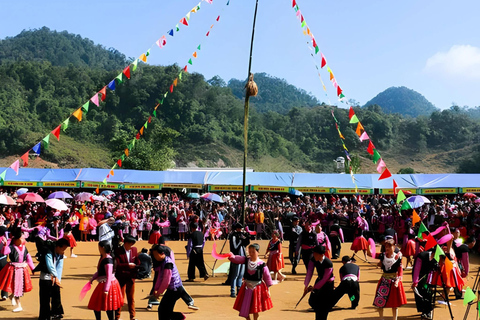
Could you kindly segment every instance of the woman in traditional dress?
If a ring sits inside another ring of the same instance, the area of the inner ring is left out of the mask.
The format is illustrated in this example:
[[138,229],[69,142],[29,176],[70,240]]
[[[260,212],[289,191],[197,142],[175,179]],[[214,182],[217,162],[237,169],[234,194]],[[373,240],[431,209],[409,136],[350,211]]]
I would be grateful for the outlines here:
[[402,264],[402,255],[395,252],[395,242],[390,238],[385,241],[385,252],[376,254],[376,258],[380,259],[379,266],[382,269],[383,273],[378,283],[375,297],[373,305],[378,308],[380,318],[383,318],[384,308],[392,308],[392,312],[393,320],[397,320],[398,314],[398,307],[399,307],[407,303],[406,297],[402,282],[403,269]]
[[13,294],[12,305],[17,307],[12,312],[19,312],[23,310],[19,299],[27,292],[32,291],[32,285],[28,267],[32,270],[35,268],[31,257],[24,243],[24,239],[22,237],[22,232],[20,228],[16,228],[12,233],[14,237],[8,241],[3,237],[3,244],[2,255],[8,255],[10,262],[0,271],[0,290],[6,292]]
[[330,240],[326,233],[322,231],[322,226],[319,224],[317,224],[316,228],[315,226],[315,231],[317,235],[318,244],[324,247],[325,247],[326,251],[325,252],[325,256],[330,259],[332,250]]
[[248,246],[249,257],[230,255],[229,260],[233,263],[246,265],[246,271],[244,275],[244,280],[242,286],[239,291],[233,308],[239,312],[239,316],[244,318],[250,320],[250,314],[253,314],[253,319],[255,320],[259,318],[259,313],[271,309],[273,306],[268,287],[273,286],[274,282],[271,278],[269,270],[265,263],[259,259],[259,254],[260,246],[256,243]]
[[[355,221],[355,237],[353,243],[352,241],[351,249],[355,254],[359,251],[363,251],[366,261],[367,252],[369,248],[368,242],[363,235],[363,231],[368,231],[368,224],[366,220],[360,216],[358,216]],[[353,254],[352,259],[355,260]]]
[[64,238],[68,240],[70,245],[70,256],[71,258],[75,258],[78,256],[73,253],[74,248],[78,245],[77,244],[76,241],[72,233],[72,228],[71,224],[67,223],[64,229]]
[[268,269],[274,273],[274,280],[277,280],[277,276],[281,277],[278,280],[281,282],[287,277],[280,272],[285,267],[283,254],[282,251],[282,243],[280,239],[280,235],[279,231],[275,230],[272,235],[272,238],[269,243],[266,251],[265,255],[266,257],[268,253],[268,257],[267,264]]
[[94,280],[98,280],[98,284],[93,293],[90,299],[88,306],[89,309],[94,310],[96,320],[101,320],[101,311],[106,311],[109,320],[113,320],[115,311],[119,309],[123,306],[123,298],[120,285],[114,275],[113,268],[114,262],[110,254],[112,249],[108,241],[100,241],[98,245],[99,251],[101,255],[99,262],[97,266],[97,271],[90,280],[91,284]]

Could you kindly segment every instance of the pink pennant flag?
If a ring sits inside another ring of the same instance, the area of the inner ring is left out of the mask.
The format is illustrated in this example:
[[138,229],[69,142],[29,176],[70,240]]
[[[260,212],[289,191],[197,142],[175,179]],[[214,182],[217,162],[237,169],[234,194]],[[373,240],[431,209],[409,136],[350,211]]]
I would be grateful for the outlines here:
[[99,105],[98,93],[97,93],[89,100],[93,103],[98,107]]
[[296,14],[297,18],[301,19],[300,18],[301,16],[301,12],[299,9]]
[[385,161],[384,163],[383,159],[380,159],[380,160],[377,166],[377,172],[381,174],[383,171],[383,170],[386,166]]
[[12,169],[16,172],[16,175],[18,175],[19,169],[19,160],[17,160],[9,167]]
[[364,140],[369,140],[369,137],[367,133],[365,132],[367,131],[364,131],[359,138],[361,142],[366,141]]
[[156,44],[161,48],[163,48],[163,46],[165,46],[167,41],[165,36],[163,36],[158,40],[157,40]]

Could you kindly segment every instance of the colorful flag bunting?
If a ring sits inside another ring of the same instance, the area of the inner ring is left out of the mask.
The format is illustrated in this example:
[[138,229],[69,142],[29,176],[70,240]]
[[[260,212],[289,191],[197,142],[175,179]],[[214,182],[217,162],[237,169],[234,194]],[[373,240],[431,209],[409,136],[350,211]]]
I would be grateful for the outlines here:
[[82,108],[77,109],[75,112],[74,111],[72,115],[74,116],[79,120],[77,121],[82,121],[82,117],[83,111],[82,113]]
[[188,12],[186,16],[187,21],[191,20],[190,19],[190,12]]
[[6,174],[6,170],[4,170],[0,175],[0,181],[5,181]]
[[206,35],[208,37],[210,33],[210,31],[208,31]]
[[378,164],[377,163],[381,158],[381,156],[377,150],[378,149],[374,149],[373,160],[374,164]]
[[[423,233],[428,232],[428,230],[425,225],[424,225],[422,221],[421,223],[418,231],[417,237],[421,239],[423,239]],[[400,194],[400,191],[399,192]],[[402,193],[403,195],[403,192]]]
[[177,86],[178,82],[178,78],[176,78],[173,83],[174,86]]
[[148,120],[147,120],[144,125],[145,129],[149,128],[148,127]]
[[292,7],[293,9],[296,5],[296,0],[293,0]]
[[171,30],[166,33],[173,37],[174,35],[174,31],[172,28]]
[[426,239],[427,241],[425,245],[425,251],[426,251],[438,245],[436,240],[435,239],[432,235],[428,235]]
[[325,67],[325,66],[327,63],[325,56],[324,57],[323,53],[321,53],[321,59],[322,57],[321,64],[321,68]]
[[185,24],[183,25],[188,26],[188,23],[186,19],[184,18],[183,17],[180,21],[180,23]]
[[140,138],[140,133],[137,133],[136,135],[136,139],[139,140]]
[[123,73],[121,73],[115,78],[117,79],[119,84],[121,84],[123,81]]
[[151,123],[152,119],[152,115],[151,117],[150,115],[147,121],[149,123]]
[[173,84],[171,85],[169,91],[170,89],[170,93],[174,92],[173,91],[174,85]]
[[187,66],[186,64],[184,68],[183,67],[184,72],[188,72],[187,69],[188,71]]
[[69,118],[67,118],[62,124],[62,130],[65,132],[69,125]]
[[402,190],[399,190],[397,197],[396,203],[398,204],[402,201],[406,199],[406,197]]
[[[133,63],[132,62],[133,67],[132,70],[133,72],[136,71],[138,64],[138,59],[135,59]],[[103,99],[102,100],[103,102]]]
[[354,110],[352,106],[350,106],[349,113],[349,119],[351,119],[355,114]]
[[216,20],[218,22],[220,18],[220,15],[219,15]]
[[28,165],[29,155],[29,151],[27,151],[24,155],[23,154],[21,158],[23,161],[23,167],[27,167]]
[[189,59],[188,63],[191,65],[193,65],[192,59]]
[[113,90],[111,91],[115,90],[115,79],[111,81],[107,86],[110,90]]
[[123,72],[127,78],[128,79],[130,79],[130,66],[127,66],[123,71]]
[[47,150],[49,146],[49,141],[50,133],[42,140],[44,147],[44,149]]
[[142,125],[142,127],[139,131],[140,135],[143,135],[144,133],[144,128]]
[[374,150],[375,148],[372,142],[371,141],[370,139],[369,144],[367,150],[367,151],[370,155],[374,155]]
[[[463,305],[465,306],[470,303],[474,301],[476,297],[476,295],[473,290],[469,287],[467,287],[465,291],[464,296]],[[442,252],[443,254],[443,251]]]
[[362,124],[360,123],[362,122],[359,122],[357,123],[356,134],[360,137],[362,133],[362,130],[364,130],[364,128]]
[[122,160],[120,159],[117,160],[117,165],[120,167],[122,167]]
[[369,137],[367,133],[365,132],[367,131],[364,131],[359,138],[361,142],[366,141],[364,140],[369,140]]
[[153,111],[153,116],[156,117],[157,115],[156,114],[156,110]]
[[127,147],[124,151],[126,156],[128,157],[129,155],[129,150]]
[[41,142],[40,142],[36,144],[32,149],[37,155],[40,155],[41,151]]
[[386,168],[386,165],[384,161],[382,160],[384,159],[380,159],[380,160],[377,166],[377,172],[381,174],[382,173],[384,168]]
[[147,56],[144,54],[142,54],[139,58],[140,60],[146,63],[147,61]]
[[197,58],[197,52],[194,52],[193,55],[194,58]]
[[421,221],[421,219],[419,215],[418,214],[414,208],[412,218],[412,226],[413,226],[417,225],[415,224]]
[[106,185],[107,183],[107,178],[105,178],[102,182],[102,184]]
[[89,103],[91,102],[87,101],[82,107],[84,111],[84,112],[88,112],[89,110]]
[[[101,101],[105,101],[106,97],[106,87],[103,87],[99,92],[101,95]],[[137,61],[136,59],[135,61]]]
[[[111,169],[109,174],[110,176],[114,176],[114,169]],[[115,165],[114,168],[116,165],[115,163]]]
[[358,123],[359,121],[356,115],[354,114],[350,119],[349,123],[351,124]]
[[393,178],[393,193],[395,197],[397,193],[397,191],[398,186],[395,180]]
[[[434,258],[432,258],[438,262],[440,261],[440,257],[443,256],[445,256],[445,254],[444,252],[438,244],[436,244],[435,252],[434,254]],[[466,291],[465,293],[465,297],[467,295]]]
[[381,180],[386,179],[392,176],[391,172],[389,171],[387,167],[385,167],[385,169],[381,175],[378,180]]
[[60,125],[58,126],[52,131],[51,132],[57,139],[59,142],[60,136],[61,125]]
[[197,48],[197,50],[201,50],[201,46],[200,44]]
[[97,93],[89,100],[93,103],[98,107],[99,106],[98,93]]
[[[162,47],[165,46],[167,42],[167,40],[165,36],[162,36],[159,40],[158,39],[156,43],[160,48],[164,48]],[[172,36],[173,34],[173,29],[172,31]]]
[[337,88],[337,96],[340,96],[342,93],[343,92],[341,88],[340,87],[339,85]]
[[18,175],[19,169],[19,160],[16,160],[9,168],[13,169],[16,173],[16,175]]

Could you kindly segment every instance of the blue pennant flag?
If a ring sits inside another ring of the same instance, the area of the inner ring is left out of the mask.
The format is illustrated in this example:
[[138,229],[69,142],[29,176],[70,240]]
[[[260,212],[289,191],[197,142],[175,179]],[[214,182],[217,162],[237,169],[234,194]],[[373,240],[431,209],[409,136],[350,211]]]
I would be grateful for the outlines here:
[[113,80],[108,84],[108,88],[111,90],[115,90],[115,80]]
[[169,32],[168,30],[168,34],[171,36],[174,36],[174,32],[172,28]]
[[39,143],[35,145],[32,149],[37,155],[40,155],[41,151],[41,142],[39,142]]

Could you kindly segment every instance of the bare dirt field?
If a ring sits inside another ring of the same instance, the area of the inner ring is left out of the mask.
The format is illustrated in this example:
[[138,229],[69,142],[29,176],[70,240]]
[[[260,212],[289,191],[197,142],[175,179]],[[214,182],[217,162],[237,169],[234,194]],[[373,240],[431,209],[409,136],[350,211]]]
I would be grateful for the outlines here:
[[[88,293],[84,300],[80,302],[78,298],[81,289],[96,270],[99,255],[96,242],[79,242],[75,252],[79,258],[69,258],[65,260],[62,282],[62,301],[65,312],[64,319],[94,319],[93,312],[86,307],[93,289]],[[183,283],[186,289],[194,299],[200,310],[196,311],[189,310],[182,300],[177,301],[175,310],[184,312],[188,319],[231,319],[238,318],[238,313],[232,309],[234,299],[229,297],[230,287],[222,285],[226,278],[226,274],[217,274],[206,281],[198,278],[192,283]],[[271,292],[274,308],[260,315],[260,319],[315,319],[314,312],[309,312],[308,297],[303,300],[295,310],[295,305],[303,293],[305,272],[303,264],[297,267],[298,275],[290,275],[291,267],[290,262],[285,259],[286,266],[284,270],[287,278],[284,282],[272,287]],[[356,260],[361,269],[361,295],[359,307],[355,310],[348,309],[350,302],[346,295],[341,299],[335,309],[329,314],[329,319],[366,319],[379,319],[376,309],[372,306],[376,285],[381,273],[376,266],[376,260],[371,260],[371,264]],[[0,303],[0,319],[33,319],[38,318],[39,303],[38,290],[38,273],[32,277],[33,291],[25,294],[21,301],[25,311],[15,314],[9,300]],[[146,300],[141,300],[148,295],[153,279],[146,279],[137,282],[135,295],[137,315],[137,319],[157,319],[157,306],[151,311],[146,310]],[[410,288],[411,282],[411,270],[406,270],[404,274],[404,285],[409,303],[399,309],[399,319],[421,319],[416,310],[413,292]],[[188,261],[184,249],[186,242],[175,241],[167,243],[175,252],[175,257],[182,279],[186,279],[186,274]],[[455,319],[463,319],[466,309],[463,305],[462,300],[455,300],[451,302]],[[480,261],[478,256],[471,255],[471,272],[468,278],[468,285],[473,285]],[[448,309],[445,305],[437,304],[434,319],[450,319]],[[213,242],[207,242],[205,246],[205,260],[210,274],[214,261],[210,254]],[[333,260],[336,279],[335,284],[339,284],[338,271],[341,266],[341,260]],[[342,249],[342,255],[351,255],[350,243],[344,243]],[[138,249],[151,247],[146,241],[140,241],[135,244]],[[472,307],[468,319],[475,319],[477,309]],[[31,242],[26,245],[33,256],[35,252],[35,247]],[[267,245],[267,241],[257,241],[261,246],[262,255]],[[122,314],[122,319],[130,319],[125,305]],[[391,314],[390,310],[385,310],[385,319],[389,318]],[[285,242],[283,251],[288,253],[288,242]],[[216,267],[220,266],[224,261],[218,261]],[[219,249],[224,242],[219,241]],[[104,312],[102,318],[107,319]],[[454,298],[453,291],[450,297]]]

